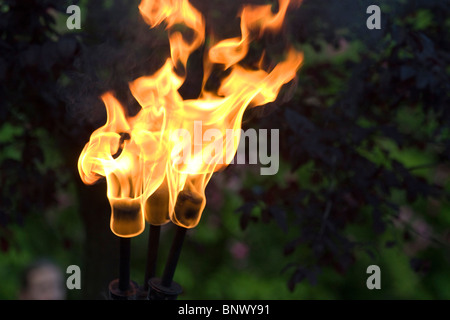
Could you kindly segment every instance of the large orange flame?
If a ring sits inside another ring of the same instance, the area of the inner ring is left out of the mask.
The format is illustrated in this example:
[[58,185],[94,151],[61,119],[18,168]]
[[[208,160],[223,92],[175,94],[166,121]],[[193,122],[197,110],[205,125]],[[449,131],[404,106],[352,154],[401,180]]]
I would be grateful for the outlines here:
[[[238,147],[243,113],[247,108],[265,104],[275,100],[282,86],[294,78],[303,60],[303,55],[294,48],[289,49],[284,60],[270,70],[264,70],[260,65],[255,69],[245,68],[239,64],[247,55],[250,42],[268,32],[278,32],[282,26],[290,1],[280,0],[278,13],[272,13],[271,5],[253,6],[244,6],[240,14],[241,37],[222,40],[205,49],[205,84],[212,65],[221,65],[230,72],[222,81],[217,92],[210,92],[203,88],[199,98],[184,100],[178,91],[186,79],[177,70],[181,67],[186,68],[189,56],[205,42],[205,23],[201,14],[186,0],[142,0],[139,9],[145,21],[153,28],[165,22],[169,35],[171,54],[159,71],[152,75],[139,78],[129,84],[130,91],[141,106],[141,111],[131,118],[112,93],[106,93],[102,96],[107,112],[107,121],[105,125],[93,132],[79,158],[78,167],[83,183],[93,184],[102,177],[106,178],[108,189],[107,195],[112,208],[111,230],[120,237],[133,237],[144,231],[145,221],[154,225],[161,225],[170,221],[182,227],[191,228],[197,226],[206,203],[205,188],[213,173],[227,166],[232,160]],[[194,33],[187,41],[182,33],[174,30],[174,26],[182,24]],[[231,139],[226,135],[230,132],[234,132]]]

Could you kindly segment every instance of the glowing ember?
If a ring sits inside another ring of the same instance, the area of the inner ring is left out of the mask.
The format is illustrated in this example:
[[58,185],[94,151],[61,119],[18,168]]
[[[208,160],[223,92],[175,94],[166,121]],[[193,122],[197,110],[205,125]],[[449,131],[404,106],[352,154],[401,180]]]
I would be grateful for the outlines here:
[[[217,92],[209,92],[204,87],[198,99],[183,100],[178,91],[186,79],[176,70],[185,69],[189,56],[205,42],[205,23],[201,14],[186,0],[142,0],[139,8],[144,20],[153,28],[164,22],[169,33],[171,55],[160,70],[153,75],[139,78],[129,84],[131,92],[142,108],[136,116],[129,117],[112,93],[106,93],[102,96],[107,112],[107,123],[92,133],[90,140],[81,153],[78,164],[79,173],[84,183],[92,184],[102,177],[106,178],[108,189],[107,195],[112,208],[111,230],[120,237],[133,237],[144,231],[145,221],[154,225],[161,225],[170,221],[185,228],[196,227],[206,203],[204,190],[213,173],[227,166],[235,155],[239,142],[242,117],[246,108],[266,104],[275,100],[282,86],[294,78],[303,60],[303,55],[293,48],[289,49],[284,60],[268,71],[259,66],[251,69],[238,65],[247,54],[250,42],[268,32],[277,32],[281,27],[287,10],[290,4],[290,0],[279,0],[279,12],[273,14],[270,5],[244,7],[240,14],[241,37],[222,40],[206,49],[204,63],[205,84],[213,65],[222,65],[224,69],[229,69],[229,74],[223,79]],[[189,41],[184,38],[181,32],[173,30],[174,25],[183,24],[194,32]],[[189,198],[193,208],[176,209],[176,201],[182,190],[182,202]],[[230,139],[227,133],[231,130],[236,133]]]

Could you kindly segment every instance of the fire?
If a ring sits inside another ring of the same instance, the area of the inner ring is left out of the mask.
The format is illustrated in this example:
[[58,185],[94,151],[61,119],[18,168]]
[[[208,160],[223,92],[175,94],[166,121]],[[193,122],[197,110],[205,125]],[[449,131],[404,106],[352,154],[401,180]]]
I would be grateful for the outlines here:
[[[153,28],[164,22],[169,35],[170,56],[155,74],[138,78],[129,84],[130,91],[141,106],[140,113],[130,117],[118,100],[109,92],[101,96],[107,111],[107,123],[93,132],[78,161],[79,173],[84,183],[92,184],[105,176],[107,183],[107,194],[112,209],[111,230],[120,237],[133,237],[144,231],[145,221],[154,225],[161,225],[170,221],[182,227],[191,228],[197,226],[206,203],[205,189],[213,173],[225,167],[231,162],[238,147],[243,113],[247,108],[274,102],[282,86],[294,78],[303,60],[302,53],[293,48],[289,49],[284,60],[270,70],[264,70],[261,65],[251,68],[245,68],[239,64],[247,55],[250,43],[267,32],[278,32],[282,27],[286,12],[291,4],[290,0],[279,0],[279,10],[274,14],[270,5],[254,6],[244,6],[240,14],[241,37],[222,40],[205,49],[203,90],[197,99],[183,99],[178,91],[184,82],[188,57],[205,42],[205,22],[201,14],[186,0],[142,0],[139,9],[146,23]],[[229,74],[223,79],[216,93],[204,89],[213,65],[221,65],[223,69],[229,70]],[[181,201],[190,196],[195,208],[183,210],[177,208],[177,200]],[[180,31],[174,30],[174,26],[182,24],[194,34],[187,40]],[[230,130],[237,132],[232,139],[224,139]]]

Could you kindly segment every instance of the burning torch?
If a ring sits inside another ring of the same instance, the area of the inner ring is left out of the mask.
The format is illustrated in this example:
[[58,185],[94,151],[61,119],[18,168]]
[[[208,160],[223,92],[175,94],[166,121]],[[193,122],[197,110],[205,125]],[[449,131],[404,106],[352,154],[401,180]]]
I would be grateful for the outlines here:
[[[205,42],[205,24],[203,16],[186,0],[142,0],[139,9],[145,22],[153,28],[164,22],[169,32],[170,56],[155,74],[138,78],[129,84],[130,91],[142,109],[135,115],[130,117],[111,91],[101,95],[107,111],[106,124],[94,131],[79,157],[78,168],[83,183],[92,184],[104,177],[107,181],[107,196],[111,206],[110,226],[113,233],[119,237],[120,249],[119,278],[110,283],[109,287],[111,299],[134,299],[145,296],[152,300],[175,299],[181,292],[181,286],[172,280],[174,275],[187,230],[198,225],[206,204],[205,189],[213,173],[224,168],[231,162],[238,147],[243,114],[247,108],[269,103],[275,100],[282,86],[294,78],[303,60],[303,55],[291,46],[287,50],[286,56],[270,70],[264,70],[262,59],[249,68],[239,64],[247,55],[250,43],[268,32],[277,32],[281,27],[291,0],[279,0],[279,11],[273,14],[271,5],[244,6],[239,15],[241,36],[218,41],[205,48],[203,89],[197,99],[183,99],[179,91],[185,80],[186,67],[189,56]],[[130,240],[144,231],[147,222],[150,228],[144,284],[140,288],[130,278]],[[176,231],[165,266],[162,277],[155,277],[161,226],[170,223],[176,224]],[[204,88],[214,66],[229,71],[216,91],[209,91]],[[187,38],[175,26],[181,24],[193,31]],[[230,129],[236,132],[233,139],[224,139]]]

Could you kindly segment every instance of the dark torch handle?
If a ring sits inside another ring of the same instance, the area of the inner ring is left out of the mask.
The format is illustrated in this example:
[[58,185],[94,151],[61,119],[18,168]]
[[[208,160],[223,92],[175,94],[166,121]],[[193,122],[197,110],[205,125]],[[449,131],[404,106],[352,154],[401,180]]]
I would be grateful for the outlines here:
[[161,284],[166,287],[170,287],[172,283],[173,278],[178,261],[181,251],[185,236],[187,229],[183,227],[177,226],[176,232],[169,254],[162,278]]
[[[182,291],[182,287],[173,280],[174,275],[180,255],[187,229],[178,225],[176,227],[176,232],[168,256],[162,278],[154,278],[150,279],[150,286],[148,294],[148,300],[175,300]],[[187,223],[180,222],[181,225],[192,225],[192,222],[196,223],[196,220],[201,212],[203,201],[203,199],[201,195],[195,192],[187,190],[183,190],[178,195],[174,210],[177,217]]]
[[148,281],[155,276],[156,272],[156,266],[158,251],[161,226],[150,225],[149,236],[148,241],[147,260],[147,264],[145,272],[144,286],[144,290],[147,291],[149,286]]
[[137,287],[135,283],[130,280],[130,266],[131,238],[127,238],[119,237],[119,278],[114,280],[110,282],[109,287],[109,295],[110,299],[115,300],[135,300],[136,298]]
[[130,285],[130,251],[131,238],[126,238],[120,237],[120,253],[119,276],[119,290],[124,292],[128,290]]

